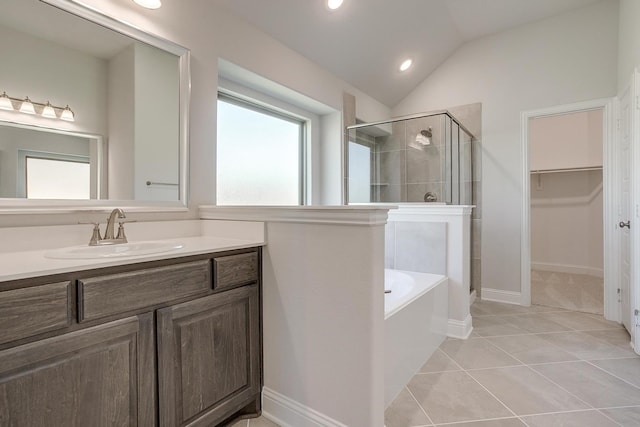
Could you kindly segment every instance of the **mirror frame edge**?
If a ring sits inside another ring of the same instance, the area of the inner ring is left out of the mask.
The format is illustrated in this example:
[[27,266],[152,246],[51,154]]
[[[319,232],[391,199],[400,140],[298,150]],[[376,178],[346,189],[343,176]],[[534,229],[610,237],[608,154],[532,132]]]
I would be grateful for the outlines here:
[[0,199],[0,215],[7,214],[45,214],[74,213],[92,211],[107,211],[115,207],[125,208],[130,211],[141,212],[185,212],[189,210],[189,112],[191,89],[190,50],[176,43],[141,29],[132,24],[108,15],[97,9],[77,0],[39,0],[39,1],[139,41],[164,50],[179,57],[179,151],[179,178],[181,183],[178,194],[179,199],[175,201],[152,202],[148,201],[98,199],[86,200],[40,200],[18,199]]

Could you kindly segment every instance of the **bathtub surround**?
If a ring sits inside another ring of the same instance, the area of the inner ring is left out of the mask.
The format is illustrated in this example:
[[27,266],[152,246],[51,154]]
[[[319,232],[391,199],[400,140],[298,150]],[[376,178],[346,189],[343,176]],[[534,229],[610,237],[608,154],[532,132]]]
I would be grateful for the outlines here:
[[264,365],[265,379],[263,414],[282,427],[381,427],[384,423],[384,265],[384,227],[389,207],[361,206],[323,207],[201,207],[202,219],[265,222],[268,244],[263,251],[264,305]]
[[449,309],[448,336],[458,338],[466,338],[471,334],[472,328],[471,316],[469,312],[470,298],[470,227],[472,206],[465,206],[418,204],[399,204],[397,209],[389,211],[389,217],[386,232],[386,242],[385,265],[396,268],[409,267],[403,269],[446,275],[449,282]]
[[444,276],[440,275],[392,270],[385,270],[385,291],[391,290],[391,294],[385,294],[385,374],[384,378],[385,398],[385,409],[393,401],[413,376],[427,361],[446,338],[448,323],[448,279]]

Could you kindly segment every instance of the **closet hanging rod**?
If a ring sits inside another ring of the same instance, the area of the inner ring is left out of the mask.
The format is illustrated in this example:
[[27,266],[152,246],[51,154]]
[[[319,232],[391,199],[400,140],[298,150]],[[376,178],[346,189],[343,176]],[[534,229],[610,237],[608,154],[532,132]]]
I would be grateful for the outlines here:
[[601,170],[604,168],[601,166],[596,166],[592,167],[588,167],[566,168],[549,169],[535,170],[531,170],[530,173],[533,174],[539,174],[556,173],[571,172],[590,171],[594,171]]
[[147,186],[157,186],[155,185],[164,186],[177,186],[180,184],[175,183],[159,182],[149,181],[150,180],[146,181],[146,183]]

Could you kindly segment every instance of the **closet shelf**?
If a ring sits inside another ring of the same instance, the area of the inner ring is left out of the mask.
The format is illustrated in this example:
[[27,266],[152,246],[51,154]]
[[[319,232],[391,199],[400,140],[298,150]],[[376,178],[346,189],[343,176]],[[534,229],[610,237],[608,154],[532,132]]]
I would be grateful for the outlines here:
[[548,169],[532,170],[529,172],[532,174],[541,174],[556,173],[570,172],[591,171],[603,170],[603,166],[594,166],[592,167],[587,167],[565,168]]

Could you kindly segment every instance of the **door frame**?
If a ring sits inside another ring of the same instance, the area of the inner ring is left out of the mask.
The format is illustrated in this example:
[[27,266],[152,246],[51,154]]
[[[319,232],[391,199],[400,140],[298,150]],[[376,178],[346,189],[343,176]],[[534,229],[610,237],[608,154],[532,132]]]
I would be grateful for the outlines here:
[[615,212],[615,126],[613,125],[615,116],[615,98],[605,98],[576,103],[560,105],[539,109],[525,111],[521,113],[522,194],[521,225],[521,287],[520,304],[526,306],[531,304],[531,240],[530,211],[531,207],[530,180],[529,120],[533,118],[553,116],[599,109],[603,109],[603,205],[604,249],[604,310],[605,318],[620,322],[620,304],[618,300],[616,282],[617,267],[615,261],[615,256],[617,252],[615,226],[614,222],[616,217]]
[[631,165],[630,173],[631,183],[631,199],[630,201],[631,213],[629,220],[631,221],[631,230],[630,257],[631,261],[630,270],[630,293],[629,297],[632,311],[631,316],[631,345],[636,353],[640,355],[640,327],[639,316],[633,311],[640,308],[640,198],[640,170],[637,169],[640,164],[640,72],[635,68],[630,80],[631,92],[630,143]]

